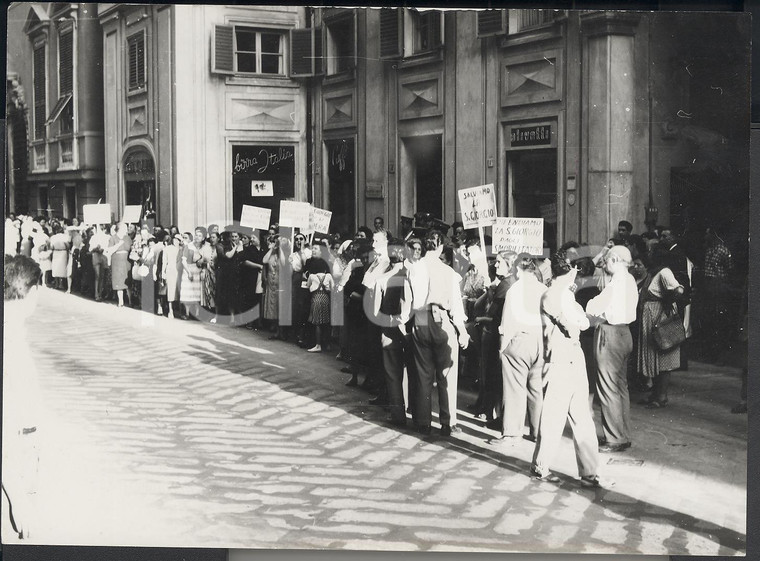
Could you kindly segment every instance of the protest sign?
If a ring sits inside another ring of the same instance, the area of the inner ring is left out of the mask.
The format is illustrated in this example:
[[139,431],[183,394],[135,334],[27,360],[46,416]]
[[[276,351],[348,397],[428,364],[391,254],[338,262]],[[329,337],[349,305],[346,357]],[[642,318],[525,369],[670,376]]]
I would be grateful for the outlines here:
[[282,226],[295,228],[308,229],[309,225],[309,220],[311,205],[307,202],[285,201],[280,201],[280,217],[279,224]]
[[332,212],[318,208],[312,207],[310,215],[310,226],[308,230],[321,233],[328,233],[332,214]]
[[543,256],[543,240],[544,218],[539,218],[498,217],[493,227],[492,232],[493,251],[497,252],[510,250],[518,253],[528,253],[535,256]]
[[272,196],[274,195],[273,188],[273,182],[270,180],[253,180],[251,183],[251,197]]
[[83,219],[85,223],[94,225],[101,224],[111,224],[111,209],[110,204],[87,204],[83,206]]
[[271,211],[272,210],[243,204],[240,219],[240,225],[244,227],[248,227],[256,229],[266,230],[269,228],[271,215]]
[[493,184],[479,186],[470,188],[460,189],[458,193],[463,224],[465,228],[479,228],[491,225],[495,222],[497,215],[495,189]]
[[121,221],[127,224],[133,224],[141,222],[142,205],[125,205],[124,210]]

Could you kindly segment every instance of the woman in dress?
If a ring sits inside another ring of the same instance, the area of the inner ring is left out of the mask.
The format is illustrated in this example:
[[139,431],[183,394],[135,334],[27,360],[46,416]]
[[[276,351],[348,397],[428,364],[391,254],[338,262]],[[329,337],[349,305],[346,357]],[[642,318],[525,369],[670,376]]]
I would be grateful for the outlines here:
[[216,316],[211,323],[218,323],[220,315],[229,316],[224,321],[230,325],[235,325],[235,316],[240,312],[240,281],[239,268],[242,257],[243,248],[239,233],[234,230],[227,230],[222,235],[222,242],[217,244],[216,275]]
[[40,264],[42,285],[44,287],[48,286],[48,277],[52,268],[52,250],[49,243],[50,238],[44,231],[38,222],[33,227],[31,237],[32,237],[31,258]]
[[199,310],[201,295],[201,270],[197,263],[201,260],[201,255],[199,249],[195,244],[194,236],[189,232],[183,233],[184,244],[180,255],[181,263],[180,300],[185,309],[185,317],[190,318],[198,318]]
[[670,254],[666,248],[659,245],[654,248],[651,259],[650,280],[648,286],[642,287],[640,296],[641,316],[639,328],[638,369],[645,378],[652,379],[653,385],[650,397],[640,402],[650,408],[660,408],[668,405],[668,391],[670,372],[680,367],[680,347],[676,346],[666,351],[660,350],[655,343],[653,335],[654,326],[670,315],[677,312],[676,301],[684,292],[684,287],[677,281],[669,264]]
[[[68,278],[71,243],[69,235],[65,233],[63,228],[60,224],[56,223],[53,228],[53,235],[50,239],[50,245],[52,252],[52,276],[54,280],[54,288],[58,289],[62,289],[64,280]],[[70,282],[66,290],[70,292]]]
[[213,232],[208,234],[208,238],[206,240],[206,230],[201,226],[196,229],[196,237],[202,235],[205,241],[199,247],[201,258],[198,264],[201,270],[201,306],[208,311],[215,313],[216,305],[215,297],[216,289],[216,277],[215,273],[216,261],[216,246],[219,240],[218,234]]
[[280,238],[277,234],[268,236],[267,241],[268,250],[262,259],[263,267],[262,279],[263,285],[263,298],[262,313],[264,320],[270,324],[270,328],[276,328],[276,333],[271,336],[270,339],[283,339],[282,331],[278,324],[279,316],[279,291],[281,260]]
[[179,313],[177,307],[179,300],[179,265],[182,239],[182,235],[176,234],[169,241],[162,254],[162,277],[164,281],[166,289],[166,297],[165,301],[168,305],[168,317],[173,318]]
[[258,237],[251,230],[246,230],[241,235],[243,248],[240,265],[240,285],[242,322],[248,329],[253,329],[255,320],[260,316],[259,312],[253,310],[259,305],[261,296],[258,290],[260,282],[259,276],[263,266],[262,262],[263,254],[260,250]]
[[323,334],[322,327],[329,328],[330,324],[330,294],[333,288],[333,278],[328,264],[323,257],[323,247],[316,243],[312,248],[312,257],[306,262],[305,269],[308,276],[308,288],[311,296],[308,322],[315,327],[315,345],[307,350],[309,352],[322,352]]
[[124,294],[127,288],[127,281],[129,264],[128,260],[128,256],[131,250],[132,240],[127,234],[127,225],[121,222],[116,225],[114,233],[109,241],[108,253],[111,257],[111,287],[117,293],[118,303],[118,307],[124,307]]

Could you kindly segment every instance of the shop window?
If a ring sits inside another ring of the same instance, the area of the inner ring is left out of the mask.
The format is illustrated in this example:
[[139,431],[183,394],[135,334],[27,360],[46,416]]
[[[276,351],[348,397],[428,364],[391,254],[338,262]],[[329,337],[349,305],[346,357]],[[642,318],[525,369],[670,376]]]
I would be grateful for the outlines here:
[[33,58],[33,72],[34,82],[33,86],[34,108],[34,139],[41,139],[45,137],[46,109],[46,45],[43,43],[35,46]]
[[141,31],[128,37],[127,41],[128,45],[128,88],[130,92],[144,88],[146,84],[145,39],[144,31]]
[[216,25],[214,32],[214,51],[212,57],[212,72],[223,74],[265,75],[284,75],[284,35],[282,31],[267,29],[260,29],[242,26],[226,26]]
[[345,17],[341,17],[330,22],[325,22],[326,38],[326,75],[332,75],[351,70],[356,65],[356,42],[355,35],[354,14],[352,13]]

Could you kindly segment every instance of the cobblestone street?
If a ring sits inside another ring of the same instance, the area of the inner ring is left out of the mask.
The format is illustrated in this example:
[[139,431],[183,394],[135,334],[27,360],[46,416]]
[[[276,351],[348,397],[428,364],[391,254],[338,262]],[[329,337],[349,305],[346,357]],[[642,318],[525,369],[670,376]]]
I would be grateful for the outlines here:
[[[287,343],[268,340],[264,333],[156,317],[46,289],[29,324],[35,339],[42,390],[49,418],[40,435],[45,443],[41,456],[39,501],[45,506],[30,535],[33,543],[60,544],[403,550],[589,552],[688,555],[735,555],[746,549],[747,416],[728,413],[739,392],[739,370],[693,363],[689,371],[675,373],[670,407],[655,412],[632,404],[633,448],[622,454],[602,455],[603,474],[618,483],[610,490],[591,490],[579,487],[571,439],[564,437],[554,468],[563,480],[559,485],[533,482],[528,473],[534,444],[524,440],[505,454],[488,449],[483,440],[495,434],[462,410],[462,435],[430,439],[386,426],[384,410],[368,405],[369,394],[345,385],[333,352],[315,356]],[[460,394],[460,410],[474,399],[465,389]],[[5,349],[5,360],[12,360],[12,349]]]

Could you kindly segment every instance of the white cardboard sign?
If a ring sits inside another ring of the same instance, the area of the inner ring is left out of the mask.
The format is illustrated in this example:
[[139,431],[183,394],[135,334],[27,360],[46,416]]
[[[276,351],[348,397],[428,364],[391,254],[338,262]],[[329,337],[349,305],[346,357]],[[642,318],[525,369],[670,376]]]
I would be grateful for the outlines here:
[[251,197],[261,197],[265,196],[270,197],[274,195],[273,188],[273,181],[269,180],[253,180],[251,183]]
[[133,224],[141,222],[142,205],[125,205],[124,210],[122,217],[122,222],[129,224]]
[[267,209],[243,204],[240,219],[240,225],[244,227],[248,227],[256,229],[265,230],[269,228],[271,216],[271,209]]
[[510,250],[518,253],[528,253],[535,256],[543,256],[543,250],[544,218],[499,217],[493,226],[492,231],[493,251],[497,252]]
[[83,220],[85,223],[94,225],[101,224],[111,224],[111,209],[110,204],[88,204],[83,206]]
[[310,231],[322,233],[328,233],[332,214],[332,212],[318,208],[312,207],[310,215]]
[[491,225],[496,221],[497,215],[495,189],[493,184],[488,184],[475,187],[460,189],[458,194],[463,224],[465,228],[470,228],[483,227]]
[[285,201],[280,201],[280,214],[279,225],[287,227],[297,227],[305,230],[309,228],[309,220],[311,205],[307,202]]

